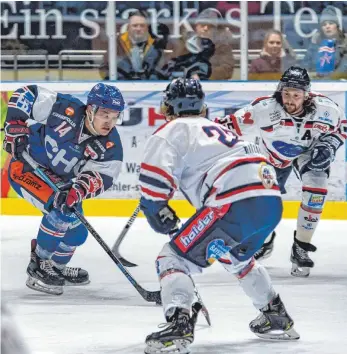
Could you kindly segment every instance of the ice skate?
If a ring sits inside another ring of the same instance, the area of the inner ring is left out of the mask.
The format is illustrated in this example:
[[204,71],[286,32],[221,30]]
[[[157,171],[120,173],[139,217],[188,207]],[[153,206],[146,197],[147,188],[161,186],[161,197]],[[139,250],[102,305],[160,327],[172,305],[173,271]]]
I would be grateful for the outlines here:
[[254,258],[257,260],[260,260],[265,259],[270,257],[273,251],[274,246],[274,242],[276,235],[275,231],[273,231],[270,239],[268,242],[264,242],[263,246],[254,254]]
[[88,272],[85,270],[81,268],[75,267],[69,267],[65,265],[61,265],[56,263],[57,262],[52,261],[54,271],[55,271],[61,276],[65,279],[65,285],[68,286],[79,286],[86,285],[90,283],[89,276]]
[[290,260],[292,263],[291,275],[298,277],[308,277],[310,273],[310,268],[314,268],[314,263],[310,257],[309,258],[308,252],[315,252],[317,248],[313,244],[303,242],[296,239],[296,231],[294,234],[294,242],[292,247]]
[[31,245],[32,246],[31,253],[31,258],[27,270],[28,278],[25,284],[30,288],[34,290],[54,295],[59,295],[63,294],[63,288],[65,281],[63,277],[56,272],[53,268],[51,260],[42,259],[37,255],[35,251],[36,247],[36,240],[32,240]]
[[300,335],[295,331],[293,321],[286,311],[283,303],[278,294],[267,306],[260,310],[261,314],[257,318],[250,322],[249,326],[252,332],[262,339],[277,340],[281,341],[284,340],[296,340],[300,338]]
[[159,332],[155,332],[146,337],[146,342],[147,346],[145,350],[145,354],[158,354],[163,353],[188,354],[190,351],[189,347],[194,340],[194,329],[197,319],[198,314],[202,307],[202,305],[198,302],[193,304],[192,309],[192,316],[185,310],[181,308],[176,308],[174,314],[169,318],[167,318],[167,323],[163,325],[167,327]]

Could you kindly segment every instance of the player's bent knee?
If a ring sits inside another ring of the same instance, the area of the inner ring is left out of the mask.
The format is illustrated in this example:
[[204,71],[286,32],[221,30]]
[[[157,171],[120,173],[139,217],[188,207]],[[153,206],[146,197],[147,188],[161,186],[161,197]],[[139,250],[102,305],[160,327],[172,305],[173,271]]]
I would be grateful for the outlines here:
[[88,235],[88,231],[83,224],[79,224],[77,227],[68,229],[64,237],[63,242],[68,245],[73,246],[79,246],[83,244],[86,240]]
[[229,272],[233,274],[238,278],[241,279],[247,275],[252,269],[255,263],[255,259],[253,257],[244,261],[238,261],[235,257],[231,256],[231,263],[229,264],[222,264],[225,269]]

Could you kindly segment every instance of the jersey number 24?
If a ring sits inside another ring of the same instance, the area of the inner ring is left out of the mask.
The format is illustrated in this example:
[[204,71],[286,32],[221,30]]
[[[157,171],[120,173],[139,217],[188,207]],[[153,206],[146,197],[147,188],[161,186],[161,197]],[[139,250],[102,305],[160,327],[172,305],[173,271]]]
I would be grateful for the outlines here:
[[229,130],[220,128],[221,127],[213,126],[204,126],[202,129],[208,137],[211,137],[218,136],[218,141],[219,141],[224,145],[228,147],[230,147],[234,146],[237,141],[238,140],[236,135]]

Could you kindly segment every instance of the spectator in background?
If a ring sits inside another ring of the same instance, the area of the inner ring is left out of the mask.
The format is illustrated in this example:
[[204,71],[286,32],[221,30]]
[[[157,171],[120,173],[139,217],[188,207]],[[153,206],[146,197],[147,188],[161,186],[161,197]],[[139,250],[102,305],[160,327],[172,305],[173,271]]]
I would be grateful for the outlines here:
[[341,30],[336,7],[328,5],[322,12],[320,19],[320,29],[312,38],[312,42],[308,49],[302,64],[305,67],[310,71],[315,71],[318,78],[332,78],[337,79],[342,78],[347,79],[347,35]]
[[[162,38],[158,38],[152,34],[150,27],[148,23],[148,18],[145,12],[138,10],[130,15],[128,24],[127,31],[119,35],[117,39],[117,66],[118,80],[133,80],[150,79],[154,72],[158,63],[161,59],[163,51],[167,43],[167,38],[169,34],[169,29],[164,24],[159,24],[157,33],[164,36]],[[103,79],[109,80],[109,73],[108,52],[104,56],[104,61],[100,68],[100,74]]]
[[[190,66],[192,62],[195,65],[191,71],[190,69],[188,77],[204,80],[208,79],[213,80],[227,80],[232,78],[234,63],[231,44],[232,36],[228,28],[221,24],[222,16],[218,10],[211,8],[207,8],[200,13],[195,21],[194,32],[184,32],[181,38],[172,50],[175,56],[163,69],[172,74],[179,69]],[[173,79],[172,75],[166,78]]]
[[249,80],[279,80],[283,72],[291,66],[295,65],[296,60],[295,55],[292,49],[289,45],[287,41],[283,36],[281,32],[274,29],[272,29],[267,32],[265,36],[262,50],[259,58],[252,60],[249,72]]

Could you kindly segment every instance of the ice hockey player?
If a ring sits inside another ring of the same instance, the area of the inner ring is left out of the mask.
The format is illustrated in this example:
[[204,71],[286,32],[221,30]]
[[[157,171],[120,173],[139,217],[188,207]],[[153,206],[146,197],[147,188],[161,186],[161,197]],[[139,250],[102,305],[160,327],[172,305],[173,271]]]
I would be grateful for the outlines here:
[[[310,79],[306,70],[299,67],[290,67],[282,76],[275,93],[271,96],[257,98],[250,104],[239,110],[233,115],[214,119],[218,122],[229,128],[239,136],[252,132],[257,135],[261,150],[275,168],[278,182],[282,194],[286,193],[285,184],[293,168],[302,183],[302,200],[299,210],[290,259],[292,266],[291,275],[303,277],[310,275],[310,268],[314,267],[314,263],[307,252],[316,252],[316,247],[310,242],[319,222],[328,193],[328,182],[331,164],[334,160],[337,151],[343,144],[347,135],[347,121],[341,108],[333,101],[327,97],[310,91]],[[263,246],[255,256],[256,259],[265,258],[272,253],[275,235],[273,231],[265,241]]]
[[197,211],[172,237],[170,242],[165,244],[156,261],[167,328],[147,336],[145,353],[189,353],[189,345],[193,342],[195,321],[200,308],[199,303],[194,303],[194,286],[189,275],[209,266],[217,259],[226,269],[237,277],[243,290],[260,312],[259,316],[249,324],[250,330],[260,337],[282,340],[300,338],[293,327],[294,322],[287,312],[281,299],[274,289],[266,269],[255,260],[253,256],[263,243],[266,237],[279,223],[282,213],[282,202],[274,170],[254,143],[241,141],[229,130],[205,118],[204,92],[198,80],[178,78],[167,85],[161,105],[161,110],[168,122],[157,130],[147,141],[140,173],[141,198],[140,205],[151,227],[158,233],[169,234],[177,228],[178,217],[168,203],[178,187]]
[[[8,110],[5,125],[4,149],[13,156],[10,163],[8,179],[11,185],[18,194],[43,212],[43,216],[36,239],[32,240],[30,262],[27,268],[28,279],[26,285],[32,289],[56,295],[62,294],[64,285],[83,285],[89,283],[89,275],[86,270],[67,266],[77,247],[84,243],[88,234],[87,230],[70,210],[76,206],[82,212],[82,200],[96,197],[111,187],[120,172],[123,156],[123,150],[119,135],[115,127],[116,122],[121,120],[125,104],[121,93],[116,87],[99,83],[89,92],[86,105],[76,98],[67,94],[56,93],[39,86],[33,85],[20,88],[13,93],[8,104]],[[22,157],[24,150],[44,169],[46,174],[60,187],[61,192],[56,193],[41,179],[36,175]]]

